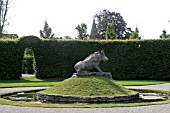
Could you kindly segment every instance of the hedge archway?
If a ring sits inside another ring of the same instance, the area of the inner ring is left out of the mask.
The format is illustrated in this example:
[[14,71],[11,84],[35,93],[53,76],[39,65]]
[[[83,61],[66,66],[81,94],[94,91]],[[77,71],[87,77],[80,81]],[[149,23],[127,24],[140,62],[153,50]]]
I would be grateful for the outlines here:
[[0,51],[1,49],[0,56],[0,80],[7,79],[19,79],[22,75],[22,64],[23,60],[24,52],[26,48],[30,48],[36,53],[35,51],[36,49],[39,45],[41,41],[38,37],[32,36],[24,36],[26,37],[22,37],[17,40],[1,40],[0,43]]

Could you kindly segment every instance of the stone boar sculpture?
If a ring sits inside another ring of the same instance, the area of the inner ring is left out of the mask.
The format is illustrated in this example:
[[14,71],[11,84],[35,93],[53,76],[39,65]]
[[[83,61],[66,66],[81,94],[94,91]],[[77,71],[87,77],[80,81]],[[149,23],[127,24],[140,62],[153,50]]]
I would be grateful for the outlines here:
[[78,61],[80,62],[76,63],[74,67],[77,73],[83,73],[87,72],[87,71],[92,69],[96,69],[100,72],[104,72],[100,69],[99,65],[101,61],[107,61],[108,59],[104,52],[104,50],[100,51],[98,51],[91,54],[85,59],[82,61]]

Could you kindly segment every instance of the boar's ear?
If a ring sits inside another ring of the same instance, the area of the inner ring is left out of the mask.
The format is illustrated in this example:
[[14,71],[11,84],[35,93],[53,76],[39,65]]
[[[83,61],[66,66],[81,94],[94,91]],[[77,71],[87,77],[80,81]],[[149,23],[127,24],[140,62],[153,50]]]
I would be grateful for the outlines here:
[[104,51],[104,49],[102,49],[100,53],[103,53]]

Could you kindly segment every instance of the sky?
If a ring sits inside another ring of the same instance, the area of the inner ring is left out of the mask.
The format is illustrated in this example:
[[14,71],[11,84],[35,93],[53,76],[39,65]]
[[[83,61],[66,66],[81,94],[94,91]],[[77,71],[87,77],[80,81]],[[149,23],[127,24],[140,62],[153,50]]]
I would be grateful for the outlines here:
[[136,26],[139,28],[139,33],[142,39],[158,39],[164,29],[170,34],[170,22],[168,22],[170,19],[170,0],[12,0],[8,14],[8,22],[11,24],[4,29],[10,34],[17,34],[21,37],[22,36],[32,35],[39,36],[39,32],[43,27],[46,19],[48,23],[51,28],[52,28],[52,32],[55,33],[55,37],[59,37],[70,36],[74,39],[77,35],[77,32],[75,28],[78,24],[85,23],[87,24],[87,33],[90,34],[91,29],[92,25],[93,17],[96,13],[98,14],[105,9],[107,9],[110,11],[120,13],[124,20],[127,24],[127,27],[129,27],[133,30],[135,30]]

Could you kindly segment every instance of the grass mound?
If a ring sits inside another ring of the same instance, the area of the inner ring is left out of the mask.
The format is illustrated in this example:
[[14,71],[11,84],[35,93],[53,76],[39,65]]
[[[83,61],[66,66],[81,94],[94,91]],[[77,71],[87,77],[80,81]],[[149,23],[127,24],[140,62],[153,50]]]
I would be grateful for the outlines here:
[[51,88],[45,90],[40,93],[44,94],[57,95],[68,96],[85,97],[96,97],[101,96],[99,97],[114,96],[125,96],[129,95],[136,94],[136,92],[129,90],[120,85],[119,85],[113,80],[106,78],[102,77],[98,77],[93,76],[89,77],[73,78],[71,78],[67,79],[58,84]]

